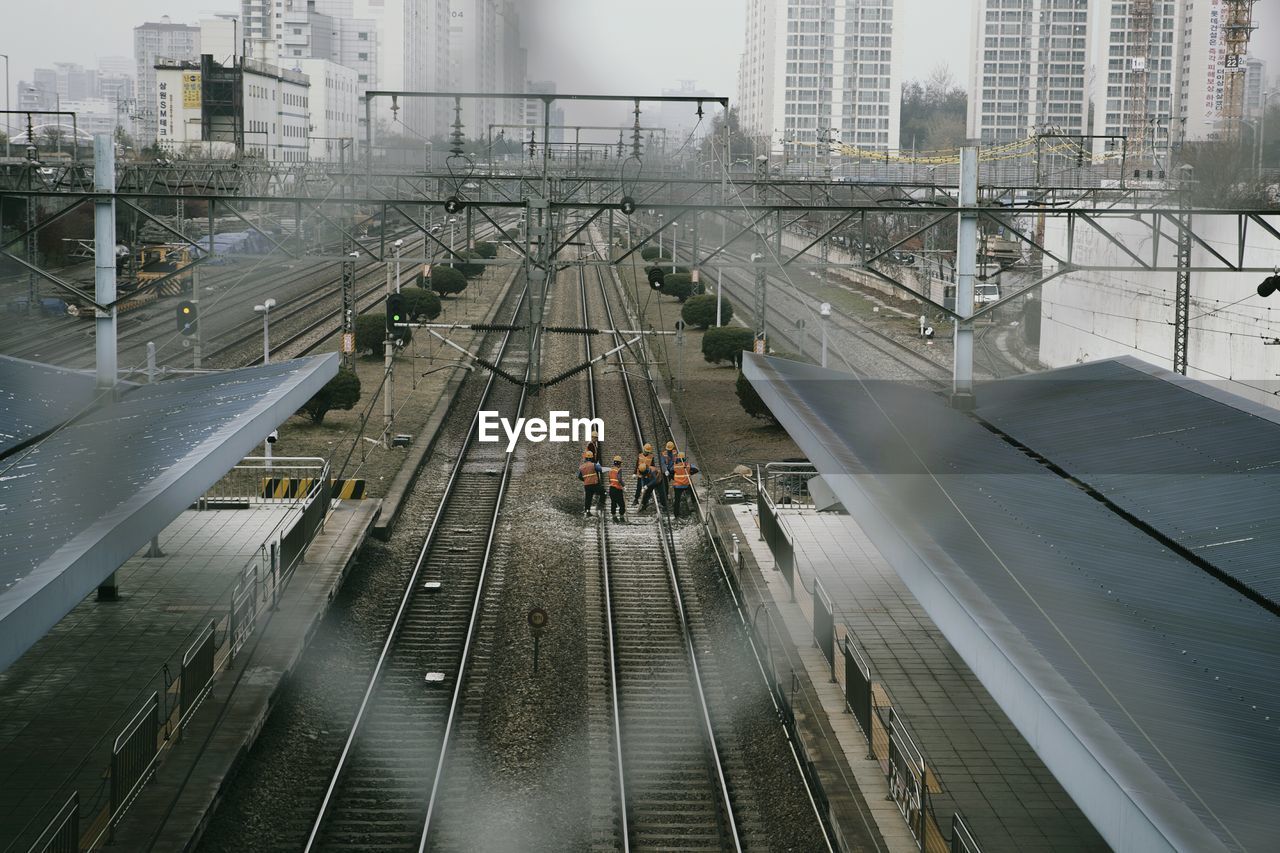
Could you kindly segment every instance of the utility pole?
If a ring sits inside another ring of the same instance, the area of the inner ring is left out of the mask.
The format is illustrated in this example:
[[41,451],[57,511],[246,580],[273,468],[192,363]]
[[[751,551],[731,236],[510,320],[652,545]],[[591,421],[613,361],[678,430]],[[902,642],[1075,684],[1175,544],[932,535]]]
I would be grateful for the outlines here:
[[953,407],[968,411],[975,406],[973,391],[973,359],[974,351],[972,315],[974,308],[977,246],[977,218],[978,148],[971,146],[961,148],[959,200],[960,207],[956,261],[956,312],[959,318],[955,323],[953,385],[951,403]]

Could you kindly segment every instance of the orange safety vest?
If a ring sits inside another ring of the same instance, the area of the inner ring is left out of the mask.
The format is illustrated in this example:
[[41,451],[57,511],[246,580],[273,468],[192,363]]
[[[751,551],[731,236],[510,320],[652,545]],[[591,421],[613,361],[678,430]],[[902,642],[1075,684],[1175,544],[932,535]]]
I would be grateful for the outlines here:
[[584,485],[594,485],[598,483],[599,479],[598,473],[596,470],[596,464],[592,462],[584,462],[579,469]]
[[690,465],[686,462],[678,462],[674,465],[673,472],[673,485],[678,488],[690,486],[691,482],[690,477]]
[[640,464],[643,463],[652,469],[654,460],[652,453],[646,453],[640,452],[637,457],[636,473],[640,474]]
[[616,467],[612,467],[609,471],[609,483],[611,488],[623,489],[621,473],[620,469]]

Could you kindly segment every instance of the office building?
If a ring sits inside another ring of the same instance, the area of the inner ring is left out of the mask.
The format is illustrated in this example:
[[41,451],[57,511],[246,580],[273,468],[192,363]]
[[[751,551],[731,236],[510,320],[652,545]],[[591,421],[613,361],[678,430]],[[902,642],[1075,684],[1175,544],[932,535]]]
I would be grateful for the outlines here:
[[361,141],[359,134],[359,89],[356,71],[324,59],[299,59],[297,65],[310,81],[308,99],[310,122],[309,155],[312,160],[352,163]]
[[975,17],[971,35],[973,65],[967,126],[969,136],[990,145],[1018,140],[1043,130],[1080,135],[1088,134],[1089,96],[1087,82],[1090,60],[1089,0],[975,0]]
[[903,0],[748,0],[745,42],[739,73],[740,127],[767,149],[793,158],[824,154],[835,141],[865,149],[884,150],[897,147],[902,86],[894,48],[895,32],[902,32]]
[[159,102],[155,68],[160,63],[197,62],[200,54],[199,27],[175,24],[165,15],[159,22],[147,23],[134,28],[134,53],[137,75],[135,84],[138,103],[136,139],[139,145],[148,145],[157,140],[158,124],[155,110]]

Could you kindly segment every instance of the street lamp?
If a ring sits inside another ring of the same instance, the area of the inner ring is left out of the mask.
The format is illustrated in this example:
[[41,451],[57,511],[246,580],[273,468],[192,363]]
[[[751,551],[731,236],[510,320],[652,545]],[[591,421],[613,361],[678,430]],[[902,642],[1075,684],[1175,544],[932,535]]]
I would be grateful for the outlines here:
[[5,108],[6,112],[5,119],[6,151],[6,156],[8,156],[11,136],[11,121],[9,113],[11,109],[10,98],[9,63],[9,56],[6,54],[0,54],[5,61]]
[[[394,292],[398,294],[401,289],[401,266],[400,261],[403,244],[403,239],[398,239],[393,243],[394,263],[394,275],[395,285]],[[391,292],[390,286],[387,293]],[[390,273],[390,266],[388,270]]]
[[254,306],[254,312],[263,314],[263,361],[265,365],[270,363],[269,328],[269,311],[276,306],[276,301],[272,298],[267,298],[264,303]]
[[[270,363],[269,326],[269,312],[277,304],[273,298],[267,298],[264,303],[254,306],[254,311],[263,315],[263,362],[265,366]],[[274,433],[268,438],[264,445],[264,454],[267,469],[271,469],[272,447]]]
[[451,254],[456,254],[456,229],[457,217],[449,217],[448,222],[450,229],[450,246]]

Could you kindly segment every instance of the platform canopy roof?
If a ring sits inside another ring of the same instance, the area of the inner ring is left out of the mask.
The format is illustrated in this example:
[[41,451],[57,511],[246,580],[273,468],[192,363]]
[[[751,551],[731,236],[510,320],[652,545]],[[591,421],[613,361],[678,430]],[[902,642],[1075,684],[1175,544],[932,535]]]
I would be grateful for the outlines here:
[[[72,406],[48,407],[41,418],[30,415],[12,418],[28,433],[49,435],[27,447],[8,444],[0,457],[0,669],[5,668],[131,556],[135,554],[321,388],[337,372],[338,356],[330,354],[269,365],[125,388],[116,400],[100,400],[88,410],[72,411]],[[0,388],[9,389],[10,368],[20,377],[29,369],[6,360],[0,367]],[[12,405],[13,412],[38,412],[42,410],[28,397]]]
[[[1098,499],[1060,468],[1039,457],[1041,445],[1062,455],[1066,437],[1076,438],[1070,463],[1125,455],[1120,445],[1143,446],[1154,387],[1130,396],[1134,420],[1129,431],[1090,429],[1091,418],[1122,420],[1123,397],[1103,401],[1067,384],[1035,388],[1026,379],[980,388],[977,418],[953,410],[936,394],[892,382],[870,382],[808,365],[748,354],[743,370],[762,397],[960,654],[1111,846],[1119,850],[1269,850],[1280,831],[1280,651],[1280,617],[1230,584],[1212,565],[1170,546],[1155,529]],[[1191,464],[1245,482],[1257,474],[1165,445],[1162,466],[1153,452],[1131,482],[1110,468],[1104,486],[1162,525],[1177,514],[1139,485],[1148,473]],[[1238,442],[1274,443],[1280,427],[1244,401],[1181,380],[1171,387],[1198,395],[1206,409],[1235,409],[1253,418]],[[1022,447],[980,421],[984,411],[1017,423]],[[1014,415],[1021,394],[1036,398],[1040,408]],[[1277,530],[1258,512],[1248,516],[1269,539]],[[1050,429],[1055,407],[1061,421],[1075,424],[1075,434]],[[1133,364],[1113,362],[1090,368],[1105,376]],[[1192,550],[1203,534],[1194,531],[1183,539]]]
[[46,364],[0,355],[0,455],[9,453],[19,446],[53,429],[89,405],[95,397],[95,379],[92,372],[77,371]]

